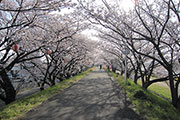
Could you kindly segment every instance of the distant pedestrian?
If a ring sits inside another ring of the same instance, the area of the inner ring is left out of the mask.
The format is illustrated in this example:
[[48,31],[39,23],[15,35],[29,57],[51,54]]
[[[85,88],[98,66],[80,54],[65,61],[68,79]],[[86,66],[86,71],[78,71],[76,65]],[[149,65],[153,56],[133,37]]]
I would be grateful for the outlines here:
[[108,64],[107,67],[108,71],[110,71],[110,68]]
[[102,65],[100,65],[100,69],[102,69]]

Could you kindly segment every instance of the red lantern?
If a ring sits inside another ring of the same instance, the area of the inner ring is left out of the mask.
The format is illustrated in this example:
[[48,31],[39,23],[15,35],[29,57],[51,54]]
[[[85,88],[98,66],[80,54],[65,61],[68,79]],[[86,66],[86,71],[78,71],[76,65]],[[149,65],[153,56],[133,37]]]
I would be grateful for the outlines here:
[[49,54],[47,55],[51,54],[51,51],[50,50],[46,50],[46,54]]
[[18,45],[15,43],[13,47],[13,49],[16,53],[18,50]]

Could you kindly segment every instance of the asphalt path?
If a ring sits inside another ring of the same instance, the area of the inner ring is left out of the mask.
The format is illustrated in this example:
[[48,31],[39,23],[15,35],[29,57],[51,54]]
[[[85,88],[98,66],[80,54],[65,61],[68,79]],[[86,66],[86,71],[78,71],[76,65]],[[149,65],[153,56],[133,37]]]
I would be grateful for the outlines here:
[[68,88],[56,95],[51,98],[36,108],[28,112],[24,118],[20,118],[19,120],[141,120],[140,116],[136,114],[132,108],[133,108],[133,106],[125,96],[125,95],[121,90],[115,81],[103,70],[96,68],[96,69],[81,80],[72,86]]

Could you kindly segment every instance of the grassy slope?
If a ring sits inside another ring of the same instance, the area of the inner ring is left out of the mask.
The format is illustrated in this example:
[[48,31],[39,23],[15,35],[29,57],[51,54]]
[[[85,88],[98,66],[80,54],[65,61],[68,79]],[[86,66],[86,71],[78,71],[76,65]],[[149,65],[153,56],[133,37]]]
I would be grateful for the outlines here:
[[[137,113],[144,118],[148,120],[180,120],[180,112],[173,107],[169,102],[156,95],[149,91],[147,91],[143,89],[138,85],[134,84],[132,80],[128,80],[126,88],[128,97],[129,97],[133,104],[135,104],[135,108]],[[124,88],[124,79],[122,76],[118,77],[115,76],[117,75],[113,73],[109,73],[112,75],[122,88]],[[147,99],[142,99],[134,97],[134,96],[138,91],[142,91],[145,94],[146,98]]]
[[149,87],[148,88],[148,89],[153,91],[159,94],[160,95],[161,95],[169,99],[170,100],[171,100],[171,96],[170,89],[164,86],[162,86],[157,84],[153,84]]
[[41,104],[41,103],[45,101],[49,98],[72,85],[74,83],[78,81],[84,77],[88,72],[92,71],[93,68],[90,69],[76,76],[69,79],[65,80],[54,86],[44,90],[45,91],[38,92],[30,96],[17,100],[14,102],[4,107],[0,112],[0,120],[13,120],[19,117],[24,115],[27,112]]
[[[170,100],[171,100],[171,96],[170,89],[168,87],[158,84],[153,84],[149,86],[148,89],[153,91],[159,94],[160,95],[161,95],[169,99]],[[141,85],[142,84],[140,80],[138,80],[138,84]]]

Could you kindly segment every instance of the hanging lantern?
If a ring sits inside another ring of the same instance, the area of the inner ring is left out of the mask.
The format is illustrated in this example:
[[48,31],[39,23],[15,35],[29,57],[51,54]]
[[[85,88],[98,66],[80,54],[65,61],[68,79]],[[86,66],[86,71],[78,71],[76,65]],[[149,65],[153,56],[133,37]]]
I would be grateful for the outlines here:
[[13,47],[13,49],[16,53],[18,50],[18,45],[15,43]]
[[47,53],[48,55],[52,53],[51,52],[48,48],[46,51],[46,55]]

